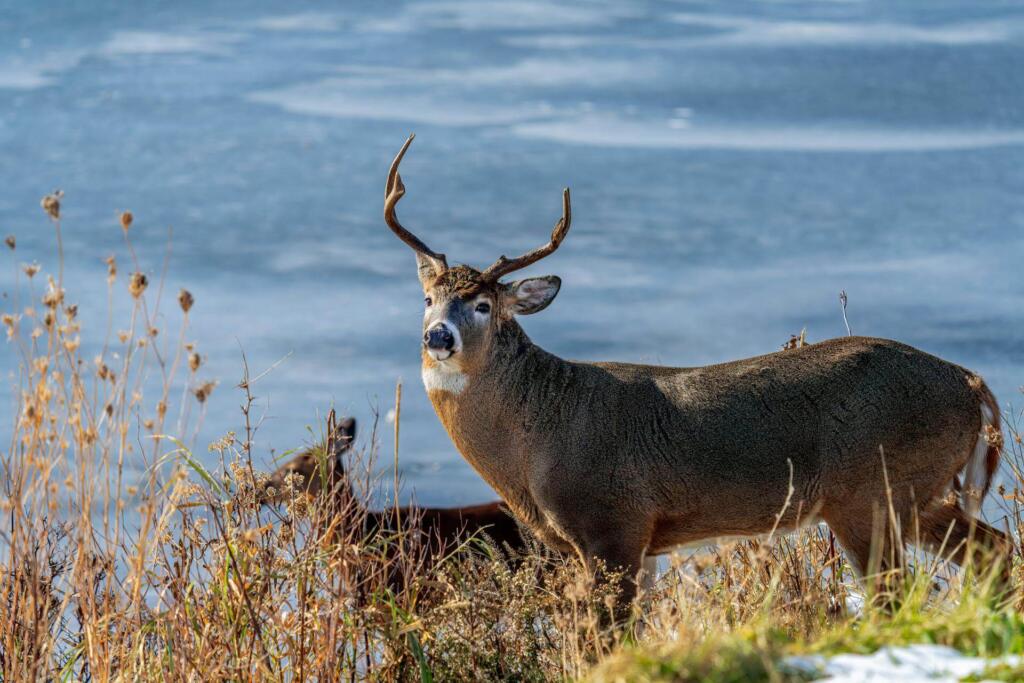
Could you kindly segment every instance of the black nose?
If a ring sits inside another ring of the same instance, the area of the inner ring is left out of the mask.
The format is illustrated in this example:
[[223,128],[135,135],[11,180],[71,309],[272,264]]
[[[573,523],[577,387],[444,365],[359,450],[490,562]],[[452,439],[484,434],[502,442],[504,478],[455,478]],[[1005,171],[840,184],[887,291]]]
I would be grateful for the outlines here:
[[434,350],[439,350],[450,351],[454,345],[454,337],[451,331],[444,325],[438,325],[428,330],[424,335],[423,341],[428,348]]

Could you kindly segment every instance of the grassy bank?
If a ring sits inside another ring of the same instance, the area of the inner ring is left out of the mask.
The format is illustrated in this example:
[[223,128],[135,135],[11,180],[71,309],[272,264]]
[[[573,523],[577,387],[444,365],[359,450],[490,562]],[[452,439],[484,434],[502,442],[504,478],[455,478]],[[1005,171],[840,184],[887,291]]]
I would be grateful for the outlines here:
[[[61,680],[557,680],[561,679],[723,681],[807,679],[779,664],[784,656],[803,653],[868,652],[887,644],[932,642],[987,657],[1024,651],[1024,624],[1017,611],[1020,575],[1014,570],[1010,595],[998,595],[995,566],[955,573],[935,558],[920,558],[901,581],[871,582],[865,597],[826,528],[813,527],[794,535],[724,545],[673,562],[651,591],[641,597],[630,629],[609,630],[598,617],[615,597],[591,588],[576,562],[537,552],[513,559],[480,536],[446,559],[426,558],[423,540],[413,533],[365,533],[361,505],[325,496],[309,501],[295,489],[288,506],[268,508],[256,504],[267,477],[253,466],[253,386],[258,380],[240,362],[238,386],[217,386],[204,373],[201,349],[189,342],[189,319],[203,309],[186,290],[161,302],[164,283],[138,271],[130,213],[109,228],[124,233],[125,248],[108,261],[109,311],[128,310],[126,319],[79,320],[74,283],[64,281],[59,195],[45,198],[39,223],[54,232],[53,269],[26,265],[13,237],[7,243],[14,280],[3,319],[9,352],[19,357],[8,448],[3,452],[0,598],[0,672],[4,681]],[[238,392],[246,428],[207,445],[192,446],[205,403],[213,390]],[[391,451],[389,434],[377,434],[349,466],[358,493],[392,485]],[[1005,453],[1010,485],[1000,490],[1014,532],[1020,523],[1020,438],[1011,428]],[[1009,679],[1024,671],[992,672]]]

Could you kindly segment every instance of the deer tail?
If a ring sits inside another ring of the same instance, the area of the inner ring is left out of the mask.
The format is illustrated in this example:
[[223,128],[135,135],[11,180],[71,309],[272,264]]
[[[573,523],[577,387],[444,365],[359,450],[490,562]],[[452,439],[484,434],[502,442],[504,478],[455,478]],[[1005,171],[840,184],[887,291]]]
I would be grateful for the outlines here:
[[976,444],[970,457],[965,466],[964,477],[964,486],[961,492],[965,507],[972,515],[977,513],[981,503],[990,488],[1000,463],[1003,440],[1000,411],[997,401],[988,387],[980,377],[972,374],[968,378],[968,382],[978,399],[981,416],[981,424]]

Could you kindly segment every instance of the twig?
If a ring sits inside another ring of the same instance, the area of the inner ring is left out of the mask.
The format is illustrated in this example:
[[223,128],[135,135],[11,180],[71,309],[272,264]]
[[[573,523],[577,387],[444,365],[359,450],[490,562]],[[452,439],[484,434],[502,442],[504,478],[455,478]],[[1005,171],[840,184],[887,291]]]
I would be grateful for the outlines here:
[[783,505],[775,517],[775,521],[767,537],[768,542],[772,539],[779,526],[786,511],[790,507],[795,490],[793,483],[794,479],[794,467],[791,459],[787,458],[787,463],[789,470],[789,480],[786,497],[784,501]]
[[400,379],[396,385],[395,405],[394,428],[394,507],[395,523],[396,529],[399,533],[398,539],[399,553],[403,567],[405,564],[405,551],[404,538],[401,532],[401,512],[399,502],[399,467],[398,458],[399,452],[400,418],[402,390],[402,384]]
[[848,298],[845,290],[842,290],[839,295],[843,319],[849,337],[853,335],[847,316],[847,310]]

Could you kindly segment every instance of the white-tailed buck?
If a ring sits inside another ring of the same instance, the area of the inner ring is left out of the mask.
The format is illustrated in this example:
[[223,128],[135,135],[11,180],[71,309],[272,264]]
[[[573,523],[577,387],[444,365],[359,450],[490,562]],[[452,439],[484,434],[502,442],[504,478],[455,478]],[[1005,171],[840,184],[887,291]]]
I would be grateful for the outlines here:
[[[547,244],[515,259],[503,256],[483,271],[463,265],[453,266],[400,224],[395,209],[405,190],[397,169],[411,142],[411,135],[393,162],[387,179],[384,217],[392,232],[415,251],[425,298],[422,346],[422,378],[437,414],[461,454],[505,500],[514,514],[552,547],[575,551],[592,571],[597,559],[634,577],[645,556],[712,537],[757,535],[821,519],[830,526],[860,573],[876,567],[888,557],[879,525],[902,523],[903,541],[918,541],[932,550],[945,546],[961,562],[969,535],[989,548],[1003,543],[1002,533],[972,518],[988,488],[999,463],[1000,418],[996,400],[980,378],[966,369],[900,343],[883,339],[848,337],[719,365],[687,368],[564,360],[534,345],[515,318],[546,309],[559,291],[560,279],[552,275],[502,283],[501,278],[557,250],[570,228],[569,191],[563,191],[563,213]],[[621,587],[629,599],[636,587],[628,580]]]

